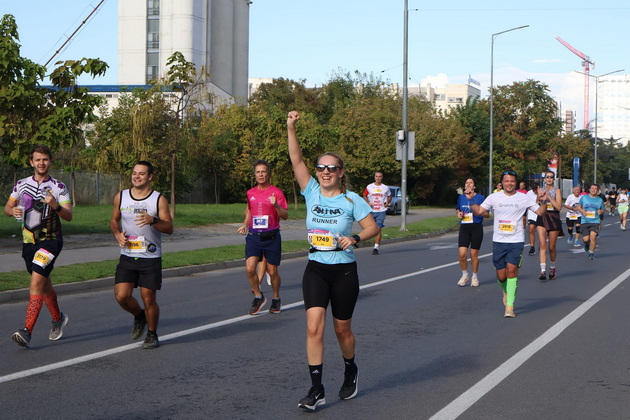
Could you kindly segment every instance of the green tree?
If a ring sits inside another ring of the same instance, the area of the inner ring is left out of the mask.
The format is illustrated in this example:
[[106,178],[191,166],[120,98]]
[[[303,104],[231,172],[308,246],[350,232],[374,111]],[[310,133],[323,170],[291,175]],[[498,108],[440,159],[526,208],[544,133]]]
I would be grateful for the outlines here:
[[[128,174],[138,160],[148,160],[158,167],[154,187],[165,194],[170,191],[170,151],[163,146],[169,142],[170,131],[174,123],[171,107],[158,87],[147,90],[136,89],[129,93],[119,95],[119,105],[110,111],[102,108],[101,112],[102,116],[94,125],[94,130],[89,137],[90,145],[85,152],[85,163],[89,162],[90,168],[101,172],[120,173]],[[128,177],[124,177],[124,183],[128,182]]]
[[549,94],[549,87],[545,84],[531,79],[524,82],[515,82],[511,85],[497,87],[494,93],[494,113],[495,117],[493,159],[494,179],[498,179],[498,174],[506,168],[512,168],[523,174],[537,173],[546,170],[547,159],[552,157],[553,141],[560,134],[562,123],[557,116],[557,103]]
[[78,61],[72,60],[56,63],[56,67],[49,76],[53,87],[48,89],[41,86],[47,69],[21,56],[17,26],[13,15],[4,15],[0,23],[0,149],[5,162],[14,165],[22,164],[26,166],[28,152],[33,145],[40,143],[46,144],[54,150],[69,148],[83,140],[83,125],[95,121],[94,109],[101,103],[101,97],[89,95],[87,89],[76,85],[76,78],[84,73],[96,77],[104,74],[109,66],[101,60],[84,58]]

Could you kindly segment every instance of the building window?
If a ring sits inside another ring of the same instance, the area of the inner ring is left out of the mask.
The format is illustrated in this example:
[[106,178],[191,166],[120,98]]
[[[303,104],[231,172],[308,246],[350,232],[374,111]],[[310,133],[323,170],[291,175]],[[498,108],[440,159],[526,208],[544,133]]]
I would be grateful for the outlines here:
[[159,16],[159,12],[160,2],[159,0],[147,0],[147,16]]
[[155,52],[147,53],[147,72],[146,79],[147,83],[158,78],[159,60],[159,53]]
[[155,19],[148,19],[147,22],[147,50],[155,49],[159,49],[159,20]]

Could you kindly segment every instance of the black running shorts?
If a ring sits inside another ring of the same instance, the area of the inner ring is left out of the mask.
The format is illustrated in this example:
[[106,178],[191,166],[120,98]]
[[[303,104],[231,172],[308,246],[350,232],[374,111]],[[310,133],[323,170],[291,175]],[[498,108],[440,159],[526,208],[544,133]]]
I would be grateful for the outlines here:
[[133,283],[135,287],[139,287],[154,290],[160,290],[162,283],[162,262],[161,258],[132,258],[121,254],[119,262],[116,268],[115,279],[115,284],[124,283]]
[[359,290],[359,281],[356,262],[341,264],[324,264],[314,261],[309,260],[303,276],[303,280],[302,285],[304,302],[306,310],[313,307],[320,307],[327,308],[329,301],[333,317],[339,320],[347,320],[352,318],[353,312],[358,298]]

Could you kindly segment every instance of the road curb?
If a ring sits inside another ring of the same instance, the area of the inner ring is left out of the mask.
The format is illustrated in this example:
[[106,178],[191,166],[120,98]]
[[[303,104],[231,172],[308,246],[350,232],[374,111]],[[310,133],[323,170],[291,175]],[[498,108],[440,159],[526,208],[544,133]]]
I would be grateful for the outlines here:
[[[230,268],[245,267],[245,259],[237,260],[165,269],[163,271],[163,278],[168,278],[184,276],[205,272],[220,270]],[[101,290],[114,287],[114,277],[106,277],[97,279],[54,285],[55,290],[59,294],[67,294]],[[29,289],[25,288],[0,292],[0,304],[11,303],[26,301],[29,299]],[[390,244],[429,238],[443,235],[458,228],[444,229],[435,232],[390,239],[382,239],[381,244]],[[305,257],[308,255],[308,251],[296,251],[282,254],[283,260]],[[372,240],[365,242],[363,247],[372,244]]]

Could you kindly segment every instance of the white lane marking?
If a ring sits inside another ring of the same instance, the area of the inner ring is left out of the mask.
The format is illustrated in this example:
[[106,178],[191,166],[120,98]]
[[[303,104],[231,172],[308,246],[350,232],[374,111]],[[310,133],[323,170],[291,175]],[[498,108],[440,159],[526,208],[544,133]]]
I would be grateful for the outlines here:
[[455,419],[462,414],[475,403],[489,392],[530,358],[554,339],[618,286],[630,276],[630,269],[628,269],[586,301],[536,339],[497,368],[433,416],[429,420]]
[[[89,361],[131,350],[140,347],[143,343],[134,343],[78,357],[55,363],[2,376],[0,376],[0,383],[2,383],[35,375]],[[161,336],[159,341],[164,342],[173,339],[240,322],[253,319],[262,315],[267,315],[267,313],[263,313],[255,316],[245,315],[173,333]],[[422,274],[459,264],[458,262],[451,263],[438,266],[375,282],[361,286],[360,289],[365,289],[378,286]],[[283,306],[284,309],[290,309],[296,307],[303,306],[303,300]],[[492,254],[479,255],[479,258],[485,258]]]
[[432,250],[436,250],[447,249],[456,248],[459,246],[456,244],[441,245],[437,244],[438,245],[431,245],[429,249]]

